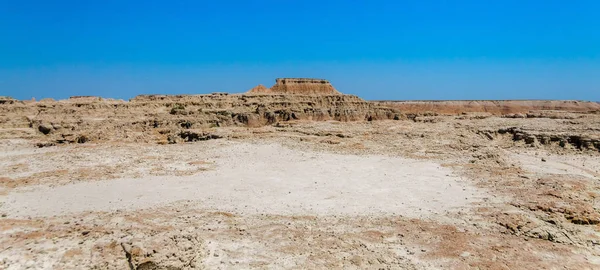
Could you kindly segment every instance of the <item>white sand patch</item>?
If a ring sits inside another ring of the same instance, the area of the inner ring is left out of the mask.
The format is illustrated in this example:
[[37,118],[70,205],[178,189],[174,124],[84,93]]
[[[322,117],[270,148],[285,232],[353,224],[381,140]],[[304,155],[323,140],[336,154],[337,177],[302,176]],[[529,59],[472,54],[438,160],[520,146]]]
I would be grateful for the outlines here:
[[293,214],[395,214],[413,217],[424,217],[464,208],[477,201],[482,193],[462,180],[449,169],[433,162],[394,157],[343,155],[293,150],[277,145],[257,145],[242,143],[232,143],[212,150],[210,155],[215,164],[215,170],[207,171],[191,176],[169,176],[85,182],[56,187],[38,186],[14,191],[0,198],[3,203],[0,210],[12,217],[63,215],[87,211],[109,211],[148,208],[184,200],[190,200],[207,209],[244,213]]

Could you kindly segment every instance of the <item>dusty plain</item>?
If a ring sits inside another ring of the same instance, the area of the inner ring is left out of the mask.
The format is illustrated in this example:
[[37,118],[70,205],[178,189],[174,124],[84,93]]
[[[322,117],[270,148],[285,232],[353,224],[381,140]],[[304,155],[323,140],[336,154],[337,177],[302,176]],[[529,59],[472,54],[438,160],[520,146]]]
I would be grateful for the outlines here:
[[[214,99],[232,99],[236,102],[214,103],[159,97],[141,107],[135,103],[86,98],[63,101],[26,102],[5,100],[0,109],[0,269],[600,269],[600,115],[597,103],[571,104],[564,108],[539,108],[526,104],[507,112],[486,107],[460,111],[461,104],[427,106],[429,111],[405,110],[390,102],[366,102],[350,97],[352,105],[335,99],[322,106],[335,109],[319,111],[313,98],[300,98],[302,105],[284,99],[264,107],[266,97],[225,97],[217,94]],[[250,102],[248,114],[240,109]],[[289,111],[273,108],[284,105]],[[245,100],[260,99],[259,104]]]

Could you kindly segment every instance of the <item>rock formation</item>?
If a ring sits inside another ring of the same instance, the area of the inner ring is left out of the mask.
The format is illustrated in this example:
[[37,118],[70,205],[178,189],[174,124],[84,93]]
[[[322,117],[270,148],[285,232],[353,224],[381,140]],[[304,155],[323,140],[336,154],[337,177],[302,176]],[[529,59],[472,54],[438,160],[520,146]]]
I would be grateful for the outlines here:
[[251,89],[246,93],[251,94],[267,94],[271,93],[271,90],[263,85],[261,84],[259,84],[259,85]]
[[[436,119],[420,119],[417,114],[432,110],[434,114],[458,114],[475,111],[499,114],[514,113],[542,108],[543,113],[533,112],[517,116],[532,118],[557,118],[549,110],[559,109],[573,111],[600,111],[600,104],[591,102],[563,101],[498,101],[392,102],[368,102],[356,96],[340,94],[327,80],[311,79],[287,79],[276,79],[276,84],[270,89],[260,85],[245,94],[216,93],[201,95],[140,95],[128,101],[86,96],[77,96],[64,100],[22,101],[0,96],[0,131],[0,139],[16,137],[39,138],[43,146],[61,143],[84,143],[90,141],[119,140],[145,142],[174,142],[213,139],[215,135],[205,131],[215,127],[230,126],[257,127],[267,125],[276,125],[282,122],[297,120],[320,121],[334,120],[339,121],[359,121],[412,119],[417,122],[432,121]],[[598,147],[598,138],[578,138],[572,137],[555,139],[568,142],[572,140],[577,147],[585,148]],[[574,114],[568,119],[578,119],[580,115]],[[542,135],[538,140],[547,141]]]
[[11,97],[5,96],[0,96],[0,104],[11,104],[15,102],[16,100]]
[[341,95],[341,93],[332,86],[329,81],[322,79],[298,78],[278,78],[275,85],[270,88],[270,89],[260,85],[250,90],[247,94],[281,94],[304,95]]
[[[214,137],[203,129],[226,126],[239,126],[256,127],[294,120],[324,121],[328,120],[347,121],[366,121],[384,119],[401,119],[400,114],[393,109],[376,106],[354,95],[329,95],[325,96],[272,94],[254,95],[214,93],[203,95],[140,95],[128,101],[88,97],[54,101],[50,100],[35,102],[16,101],[12,103],[5,103],[0,106],[0,129],[10,129],[10,132],[22,132],[24,137],[39,137],[43,146],[64,143],[81,143],[92,141],[118,140],[144,142],[178,142],[210,139]],[[13,136],[6,132],[6,136]]]
[[414,101],[371,101],[378,104],[378,105],[397,109],[407,114],[430,112],[445,115],[459,115],[463,113],[480,112],[489,113],[495,115],[521,114],[525,115],[531,111],[536,111],[540,110],[547,111],[558,111],[583,112],[600,111],[600,103],[584,101],[564,100],[459,100],[447,101],[443,100],[437,101]]

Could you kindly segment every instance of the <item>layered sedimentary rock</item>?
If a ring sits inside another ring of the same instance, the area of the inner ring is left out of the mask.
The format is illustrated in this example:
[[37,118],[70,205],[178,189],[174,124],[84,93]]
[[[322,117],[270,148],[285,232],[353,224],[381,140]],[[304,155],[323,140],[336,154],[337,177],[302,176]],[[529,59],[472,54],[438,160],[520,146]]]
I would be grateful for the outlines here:
[[49,143],[81,143],[91,141],[116,140],[151,142],[164,141],[172,142],[200,140],[214,138],[202,130],[224,126],[245,126],[254,127],[273,124],[284,121],[299,120],[323,121],[328,120],[348,121],[390,119],[400,119],[399,113],[389,108],[382,108],[351,95],[331,95],[325,96],[261,94],[247,95],[216,93],[205,95],[144,95],[135,97],[129,101],[106,99],[96,97],[74,98],[66,100],[45,100],[37,102],[23,101],[1,104],[0,109],[0,129],[9,130],[4,136],[11,136],[9,132],[20,132],[36,136]]
[[525,114],[531,111],[543,110],[545,111],[552,110],[580,112],[600,111],[600,103],[595,102],[562,100],[464,100],[466,101],[459,100],[455,101],[372,101],[378,105],[397,109],[405,113],[418,113],[431,112],[439,114],[456,115],[464,113],[477,112],[486,112],[494,115]]
[[[280,122],[298,120],[321,121],[329,120],[346,121],[366,121],[388,119],[397,120],[407,118],[417,121],[426,121],[414,115],[421,113],[458,114],[469,112],[483,112],[512,117],[578,119],[577,113],[554,115],[552,110],[566,110],[576,112],[600,111],[600,104],[593,102],[559,101],[390,101],[368,102],[356,96],[340,94],[327,80],[282,78],[276,80],[276,84],[271,88],[260,85],[243,94],[216,93],[204,95],[141,95],[127,101],[88,96],[75,96],[65,100],[44,99],[40,101],[22,101],[0,96],[0,138],[39,138],[43,145],[62,143],[82,143],[90,141],[117,140],[152,142],[174,142],[212,139],[219,137],[205,130],[223,126],[241,126],[254,127],[276,124]],[[571,139],[565,141],[581,141],[582,147],[597,146],[597,140]],[[541,136],[538,141],[546,141]]]
[[581,150],[591,150],[600,151],[600,136],[593,128],[581,129],[571,129],[573,128],[562,129],[536,130],[518,127],[509,127],[505,128],[500,128],[496,130],[492,129],[481,129],[475,132],[491,140],[495,140],[508,135],[513,142],[523,142],[527,145],[533,146],[542,145],[553,145],[565,148],[569,148]]
[[329,81],[322,79],[300,78],[278,78],[275,85],[270,88],[265,88],[264,86],[260,85],[250,90],[247,94],[281,94],[304,95],[341,95],[341,93],[334,88]]

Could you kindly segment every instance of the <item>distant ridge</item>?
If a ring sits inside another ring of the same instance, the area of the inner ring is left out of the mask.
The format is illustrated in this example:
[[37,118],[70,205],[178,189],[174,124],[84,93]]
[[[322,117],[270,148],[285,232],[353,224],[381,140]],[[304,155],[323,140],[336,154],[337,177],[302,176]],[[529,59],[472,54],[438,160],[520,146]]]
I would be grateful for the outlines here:
[[556,110],[574,112],[591,112],[600,111],[600,103],[589,101],[567,100],[400,100],[396,101],[392,100],[386,101],[369,101],[379,105],[396,109],[404,113],[413,113],[432,112],[442,114],[459,114],[473,112],[482,112],[496,115],[513,114],[525,114],[531,111],[535,111],[546,110],[544,111]]

